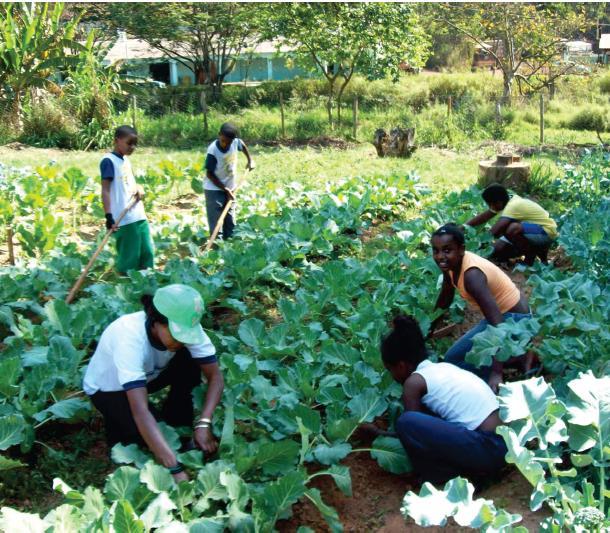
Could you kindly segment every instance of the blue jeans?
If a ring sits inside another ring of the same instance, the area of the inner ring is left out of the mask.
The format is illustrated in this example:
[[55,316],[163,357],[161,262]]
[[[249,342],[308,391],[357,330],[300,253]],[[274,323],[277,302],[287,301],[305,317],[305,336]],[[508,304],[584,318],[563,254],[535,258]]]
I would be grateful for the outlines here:
[[[223,191],[219,190],[205,190],[206,209],[210,235],[211,235],[228,200],[227,194]],[[233,203],[223,222],[223,224],[219,234],[225,240],[231,237],[235,226],[235,203]]]
[[[547,248],[552,244],[553,240],[548,235],[542,226],[533,223],[521,222],[521,225],[523,229],[523,235],[534,247]],[[499,239],[512,244],[512,242],[506,237],[504,236]]]
[[[491,372],[491,366],[477,368],[475,366],[465,362],[465,355],[472,349],[473,343],[473,338],[479,333],[483,332],[490,323],[484,318],[475,326],[468,331],[453,344],[449,350],[445,353],[444,362],[449,362],[459,367],[472,372],[480,377],[485,381],[487,381]],[[508,312],[503,314],[504,321],[511,318],[516,322],[525,318],[531,318],[531,314],[517,313],[512,313]]]
[[463,426],[421,412],[407,411],[400,416],[396,423],[396,429],[400,440],[413,465],[414,470],[426,481],[441,483],[460,475],[468,477],[472,480],[497,475],[504,465],[507,448],[502,437],[493,432],[467,429]]

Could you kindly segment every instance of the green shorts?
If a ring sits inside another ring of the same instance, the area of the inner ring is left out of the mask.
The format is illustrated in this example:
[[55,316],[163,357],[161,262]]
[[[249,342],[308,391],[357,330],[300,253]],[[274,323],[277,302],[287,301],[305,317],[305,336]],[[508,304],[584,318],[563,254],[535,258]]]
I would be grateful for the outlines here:
[[120,227],[115,233],[117,253],[116,268],[118,272],[125,273],[130,270],[139,270],[153,267],[154,252],[153,251],[153,244],[147,220],[141,220]]

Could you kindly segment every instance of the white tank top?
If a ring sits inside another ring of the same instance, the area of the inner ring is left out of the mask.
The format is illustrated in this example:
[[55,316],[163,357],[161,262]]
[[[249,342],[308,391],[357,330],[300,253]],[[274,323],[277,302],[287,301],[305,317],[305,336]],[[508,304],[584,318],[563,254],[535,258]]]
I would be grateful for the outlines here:
[[497,399],[490,387],[480,378],[474,374],[449,363],[434,363],[426,359],[418,365],[415,372],[424,378],[427,388],[427,393],[422,397],[422,402],[427,408],[446,421],[459,424],[471,430],[475,429],[494,411],[499,407]]
[[[112,214],[115,222],[122,212],[127,206],[131,200],[137,189],[135,178],[132,169],[131,164],[127,156],[119,157],[113,153],[107,153],[103,159],[108,159],[112,162],[114,169],[114,178],[111,182],[110,187],[110,205]],[[124,226],[142,220],[147,220],[142,201],[139,201],[127,212],[119,224],[119,226]]]

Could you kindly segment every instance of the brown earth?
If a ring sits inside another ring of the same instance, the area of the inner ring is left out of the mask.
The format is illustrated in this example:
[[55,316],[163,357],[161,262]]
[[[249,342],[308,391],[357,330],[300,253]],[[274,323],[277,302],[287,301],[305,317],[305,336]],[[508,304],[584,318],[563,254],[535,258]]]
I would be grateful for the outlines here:
[[[408,490],[419,492],[419,486],[411,475],[395,475],[381,469],[368,453],[350,454],[342,464],[349,467],[351,471],[353,495],[350,499],[339,491],[331,478],[325,475],[313,479],[312,486],[319,489],[326,504],[336,508],[346,533],[376,532],[381,533],[407,533],[428,531],[433,532],[442,531],[457,532],[471,529],[459,526],[452,521],[443,527],[424,528],[404,519],[400,512],[403,497]],[[521,523],[531,531],[537,531],[539,522],[548,514],[543,511],[535,512],[529,511],[529,498],[531,488],[525,479],[516,471],[512,471],[499,483],[474,496],[493,500],[496,506],[521,515],[523,518]],[[308,526],[317,533],[325,533],[331,531],[315,506],[308,501],[301,501],[293,507],[293,517],[289,520],[279,522],[276,526],[281,533],[295,533],[299,526]]]
[[[459,526],[451,520],[445,526],[426,528],[416,525],[410,518],[407,522],[400,512],[403,497],[408,490],[419,492],[420,486],[412,475],[395,475],[383,470],[368,453],[354,453],[341,462],[351,470],[353,497],[347,497],[340,492],[330,477],[324,475],[313,479],[312,486],[319,489],[325,503],[336,509],[346,533],[374,532],[381,533],[406,533],[446,531],[453,532],[468,531],[472,529]],[[529,508],[529,497],[533,489],[516,469],[511,469],[502,481],[475,495],[493,501],[497,507],[522,516],[521,524],[531,531],[537,531],[540,521],[549,514],[545,508],[533,513]],[[313,503],[307,500],[298,502],[293,508],[292,519],[278,523],[277,528],[281,533],[295,533],[300,525],[309,527],[318,533],[331,531]],[[464,316],[464,320],[452,330],[451,337],[456,339],[481,320],[481,313],[467,307]],[[528,297],[531,292],[526,273],[505,269],[506,273]],[[366,242],[380,232],[374,230],[363,236]],[[556,253],[557,259],[562,257],[562,253]]]

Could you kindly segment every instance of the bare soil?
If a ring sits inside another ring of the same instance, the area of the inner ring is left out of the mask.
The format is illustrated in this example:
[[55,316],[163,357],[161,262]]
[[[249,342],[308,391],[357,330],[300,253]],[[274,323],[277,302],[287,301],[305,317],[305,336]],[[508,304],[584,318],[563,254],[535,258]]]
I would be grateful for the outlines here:
[[[327,476],[314,477],[313,486],[320,490],[324,502],[336,509],[347,533],[373,532],[382,533],[408,533],[446,531],[453,532],[468,531],[472,529],[459,526],[451,519],[446,526],[425,528],[417,526],[410,518],[407,522],[400,512],[403,498],[407,491],[419,492],[420,486],[413,475],[395,475],[383,470],[368,453],[349,454],[342,464],[351,469],[353,496],[347,497],[339,491],[331,478]],[[530,485],[516,469],[510,469],[502,481],[475,495],[493,501],[497,507],[522,516],[521,524],[531,531],[536,531],[541,520],[549,514],[545,508],[533,513],[529,508],[529,499],[532,489]],[[294,505],[292,518],[277,524],[277,529],[282,533],[295,533],[300,526],[307,526],[317,532],[330,532],[328,526],[314,505],[306,499]],[[456,339],[481,320],[481,314],[469,307],[465,311],[464,320],[452,330],[451,337]],[[522,291],[529,297],[532,288],[527,284],[527,274],[514,271],[504,270]],[[365,244],[383,230],[375,227],[361,235]],[[561,252],[555,252],[553,259],[561,256]]]
[[[344,527],[346,533],[376,532],[381,533],[406,533],[447,531],[452,532],[469,531],[469,528],[460,527],[451,520],[446,526],[425,528],[405,519],[400,512],[403,498],[407,491],[419,492],[420,487],[411,475],[394,475],[381,469],[368,453],[350,454],[342,464],[349,467],[351,471],[353,495],[350,499],[339,491],[331,478],[325,475],[313,479],[312,485],[320,490],[325,503],[335,508]],[[521,523],[531,531],[537,531],[539,522],[548,514],[544,511],[535,512],[529,511],[529,498],[531,488],[526,480],[516,471],[512,471],[499,483],[474,496],[493,500],[496,506],[521,515],[523,519]],[[278,523],[276,527],[282,533],[295,533],[299,526],[308,526],[316,532],[325,533],[331,531],[314,505],[307,500],[300,502],[293,507],[293,515],[291,519]]]

